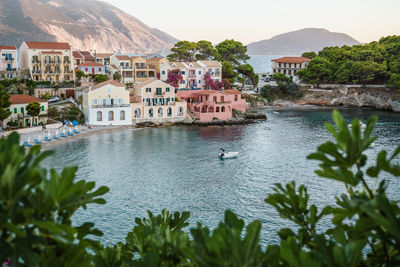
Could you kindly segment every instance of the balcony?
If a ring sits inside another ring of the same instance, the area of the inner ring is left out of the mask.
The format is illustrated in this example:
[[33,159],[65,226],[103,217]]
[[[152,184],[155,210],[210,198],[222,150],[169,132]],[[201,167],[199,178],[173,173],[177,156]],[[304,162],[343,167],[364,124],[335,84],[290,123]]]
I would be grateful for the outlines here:
[[115,104],[105,105],[99,104],[101,105],[91,105],[91,108],[111,108],[126,107],[130,107],[130,104]]
[[14,61],[14,58],[12,57],[5,57],[5,61]]
[[13,72],[17,70],[16,68],[7,68],[6,71],[9,72]]
[[190,73],[188,76],[188,78],[196,78],[197,77],[195,73]]
[[35,74],[41,74],[41,70],[33,70],[32,73]]
[[32,60],[32,64],[40,64],[40,61],[38,60]]

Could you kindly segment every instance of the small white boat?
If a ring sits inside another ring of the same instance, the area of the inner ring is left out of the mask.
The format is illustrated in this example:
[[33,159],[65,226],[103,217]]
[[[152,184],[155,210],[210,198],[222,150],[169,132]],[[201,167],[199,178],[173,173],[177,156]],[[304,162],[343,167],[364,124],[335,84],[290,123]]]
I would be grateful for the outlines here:
[[226,153],[222,153],[219,155],[220,159],[223,159],[234,158],[238,156],[239,152],[224,152]]
[[274,114],[281,114],[277,111],[273,111]]

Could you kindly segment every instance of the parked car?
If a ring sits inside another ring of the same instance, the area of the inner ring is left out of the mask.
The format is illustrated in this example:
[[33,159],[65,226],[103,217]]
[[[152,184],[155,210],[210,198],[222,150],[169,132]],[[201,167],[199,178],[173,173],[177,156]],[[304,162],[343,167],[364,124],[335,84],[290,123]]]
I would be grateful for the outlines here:
[[60,101],[60,98],[56,96],[52,97],[48,100],[49,103],[56,102]]

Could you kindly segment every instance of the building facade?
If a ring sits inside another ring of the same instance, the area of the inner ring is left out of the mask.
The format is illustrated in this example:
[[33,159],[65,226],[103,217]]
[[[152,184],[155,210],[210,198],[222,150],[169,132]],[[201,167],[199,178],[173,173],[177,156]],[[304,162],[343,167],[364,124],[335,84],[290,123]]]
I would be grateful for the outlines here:
[[[132,65],[131,58],[127,55],[112,55],[110,58],[110,64],[118,67],[120,75],[121,75],[121,82],[125,84],[128,83],[134,83],[135,76],[134,71],[134,66]],[[112,71],[112,68],[109,68],[110,71]]]
[[150,69],[155,69],[156,75],[156,76],[159,80],[161,72],[160,68],[163,63],[167,63],[169,62],[167,58],[159,55],[153,55],[148,57],[147,58],[147,65],[148,65]]
[[[3,128],[7,126],[8,122],[13,121],[17,121],[22,127],[29,126],[36,126],[40,123],[46,123],[47,119],[46,115],[48,111],[48,102],[45,100],[37,98],[32,96],[26,95],[11,95],[9,100],[13,103],[8,110],[12,113],[8,118],[3,121]],[[39,102],[41,107],[39,116],[33,117],[27,114],[26,106],[32,102]]]
[[90,62],[86,63],[83,63],[76,67],[83,72],[87,75],[106,74],[106,67],[103,65],[99,63],[93,62],[94,63]]
[[74,77],[72,55],[72,51],[70,46],[68,43],[58,42],[34,42],[24,41],[20,47],[20,58],[21,70],[29,71],[29,75],[33,81],[47,81],[56,82],[73,81]]
[[131,99],[133,114],[133,120],[137,122],[146,121],[178,121],[186,118],[187,103],[183,101],[177,101],[175,92],[175,88],[164,82],[154,79],[149,79],[137,85],[131,91]]
[[112,80],[108,80],[95,86],[90,87],[82,92],[82,109],[86,119],[87,124],[92,125],[132,125],[132,107],[130,103],[129,91],[126,89],[124,84]]
[[17,78],[18,68],[18,52],[16,47],[14,46],[1,46],[0,44],[0,79],[12,79]]
[[272,60],[272,73],[282,73],[289,77],[296,78],[296,72],[300,70],[306,68],[310,60],[309,58],[301,57],[284,57]]

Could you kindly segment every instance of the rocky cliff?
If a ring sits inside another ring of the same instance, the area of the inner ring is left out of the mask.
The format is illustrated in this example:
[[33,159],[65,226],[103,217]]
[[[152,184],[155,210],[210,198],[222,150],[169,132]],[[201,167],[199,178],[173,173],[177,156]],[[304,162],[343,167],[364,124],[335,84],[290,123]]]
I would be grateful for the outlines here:
[[95,0],[0,0],[0,39],[2,44],[19,46],[24,40],[39,41],[62,41],[69,42],[75,49],[88,50],[92,49],[100,52],[145,53],[166,53],[177,42],[175,38],[157,29],[151,28],[132,16],[107,3]]
[[305,90],[305,94],[303,98],[295,102],[294,104],[301,105],[312,104],[322,106],[338,106],[369,107],[400,112],[400,93],[396,90],[385,87],[373,86],[336,86],[329,89],[313,88],[302,88]]

